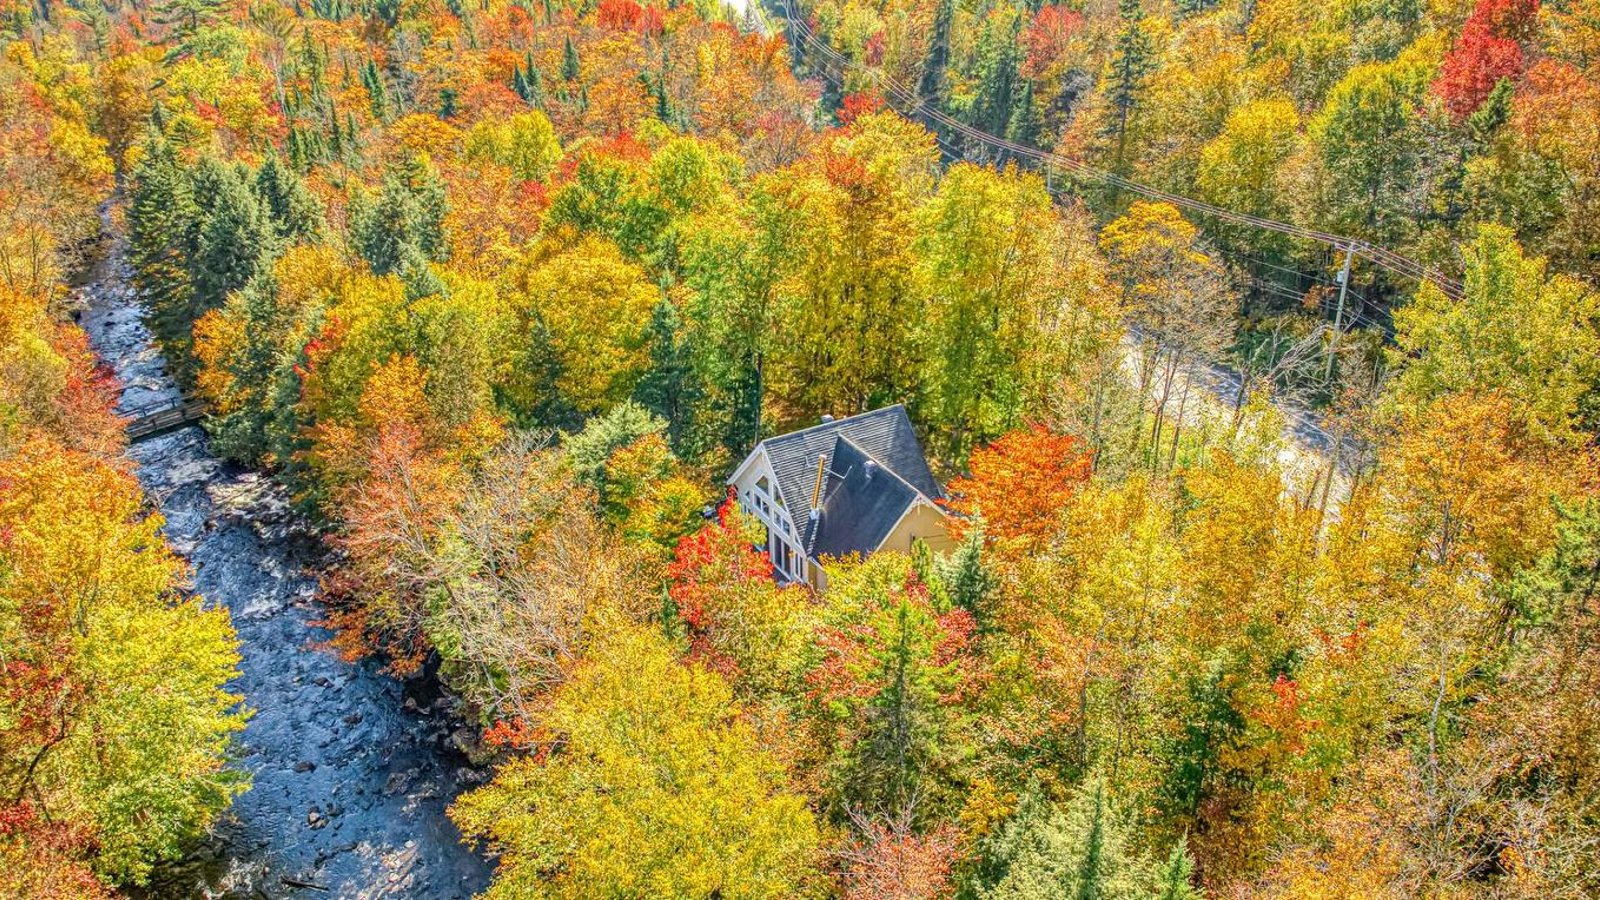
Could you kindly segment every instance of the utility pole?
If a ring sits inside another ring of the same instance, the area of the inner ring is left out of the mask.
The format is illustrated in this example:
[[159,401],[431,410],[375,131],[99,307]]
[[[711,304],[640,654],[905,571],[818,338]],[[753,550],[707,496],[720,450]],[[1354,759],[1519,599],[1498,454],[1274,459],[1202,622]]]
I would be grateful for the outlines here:
[[1324,379],[1325,384],[1330,378],[1335,348],[1342,334],[1342,312],[1345,304],[1353,259],[1354,243],[1346,245],[1346,253],[1342,268],[1336,277],[1340,285],[1340,290],[1336,310],[1334,326],[1334,333],[1326,360]]

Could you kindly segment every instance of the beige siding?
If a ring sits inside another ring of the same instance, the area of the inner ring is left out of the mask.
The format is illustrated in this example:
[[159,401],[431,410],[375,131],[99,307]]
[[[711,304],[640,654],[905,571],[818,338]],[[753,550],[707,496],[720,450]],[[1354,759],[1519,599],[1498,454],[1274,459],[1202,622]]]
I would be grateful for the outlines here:
[[941,552],[953,549],[955,544],[948,535],[945,516],[936,509],[924,503],[917,503],[900,521],[880,546],[879,550],[909,552],[914,540],[921,539],[934,551]]

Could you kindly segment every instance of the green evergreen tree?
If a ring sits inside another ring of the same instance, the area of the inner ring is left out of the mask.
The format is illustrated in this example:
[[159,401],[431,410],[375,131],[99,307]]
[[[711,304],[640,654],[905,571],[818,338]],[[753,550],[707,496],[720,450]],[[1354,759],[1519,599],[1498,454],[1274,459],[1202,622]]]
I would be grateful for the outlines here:
[[1160,895],[1165,886],[1160,872],[1132,847],[1131,828],[1109,800],[1104,783],[1097,777],[1078,787],[1064,809],[1049,801],[1036,782],[1025,790],[1015,813],[980,845],[980,861],[973,876],[973,893],[982,900],[1149,900]]
[[1156,900],[1202,900],[1202,894],[1194,888],[1192,883],[1194,864],[1185,847],[1183,841],[1178,841],[1174,845],[1167,859],[1158,872]]
[[917,93],[919,99],[926,103],[937,106],[944,97],[946,69],[949,62],[951,31],[955,5],[953,0],[938,0],[927,52],[919,79]]
[[441,176],[426,157],[417,154],[406,159],[399,166],[398,175],[414,201],[416,212],[412,227],[417,250],[431,262],[446,262],[450,257],[444,222],[448,209],[447,188]]
[[408,286],[416,278],[415,287],[429,293],[439,293],[426,263],[444,261],[449,257],[443,223],[447,210],[445,187],[439,175],[425,159],[413,156],[385,175],[381,191],[376,198],[359,193],[351,202],[350,231],[352,243],[374,273],[380,275],[409,273]]
[[968,117],[969,123],[990,134],[1005,135],[1015,104],[1016,86],[1021,60],[1020,40],[1021,15],[1014,7],[1001,6],[987,19],[976,53],[979,72],[977,94]]
[[277,342],[290,325],[278,320],[277,285],[270,272],[261,272],[227,302],[230,314],[243,320],[243,349],[227,358],[226,367],[242,394],[227,413],[214,416],[206,422],[214,450],[231,459],[250,465],[260,464],[267,449],[266,427],[274,413],[272,398],[279,354]]
[[987,623],[989,600],[999,581],[983,560],[983,536],[980,528],[972,528],[959,546],[937,565],[938,577],[952,605],[971,612],[981,630]]
[[1009,140],[1026,146],[1037,147],[1044,127],[1042,113],[1035,98],[1034,83],[1031,79],[1024,82],[1022,90],[1017,93],[1005,134]]
[[667,422],[667,435],[675,452],[687,459],[704,450],[694,428],[695,414],[702,404],[704,393],[694,366],[683,322],[675,304],[664,296],[654,309],[648,335],[652,364],[635,389],[635,398],[643,406]]
[[369,58],[363,70],[362,75],[363,84],[368,92],[374,117],[380,121],[386,121],[389,113],[389,101],[387,91],[381,75],[374,60]]
[[1126,154],[1128,126],[1136,108],[1142,98],[1146,80],[1154,65],[1152,44],[1143,27],[1143,11],[1139,0],[1119,0],[1119,14],[1123,24],[1115,39],[1108,75],[1106,93],[1113,112],[1107,127],[1107,134],[1114,142],[1113,171],[1126,175]]
[[1515,87],[1513,82],[1507,78],[1503,78],[1498,81],[1481,106],[1468,117],[1467,125],[1469,134],[1478,147],[1485,147],[1491,143],[1500,129],[1510,118]]
[[404,9],[403,0],[372,0],[371,7],[373,14],[388,28],[392,30],[398,25]]
[[241,289],[253,278],[270,268],[278,253],[280,242],[269,212],[253,190],[245,170],[203,159],[196,177],[196,195],[212,197],[201,225],[190,267],[193,289],[187,309],[174,310],[173,327],[179,330],[176,344],[181,350],[174,359],[181,373],[191,370],[192,324],[204,313],[221,305],[229,293]]
[[513,80],[513,91],[531,106],[535,108],[542,108],[544,103],[542,76],[533,59],[531,52],[525,55],[524,64],[520,67],[514,67]]
[[289,243],[304,242],[320,242],[325,225],[323,207],[320,200],[307,188],[302,178],[274,153],[269,155],[256,174],[255,188],[271,216],[277,235]]
[[569,82],[575,81],[579,78],[581,71],[579,56],[577,49],[570,35],[568,35],[565,41],[561,74],[564,81]]
[[158,24],[166,26],[170,29],[170,42],[178,48],[178,52],[186,52],[189,44],[202,28],[216,21],[223,12],[223,0],[161,0],[155,5],[153,19]]
[[607,468],[612,456],[618,451],[649,435],[664,433],[668,423],[640,404],[629,399],[615,406],[605,413],[591,418],[578,433],[563,438],[563,449],[577,479],[594,490],[601,506],[605,507],[610,501]]
[[188,262],[194,248],[200,213],[194,202],[193,187],[187,175],[181,170],[172,147],[153,127],[146,139],[143,154],[132,173],[129,215],[129,254],[136,291],[147,310],[152,333],[162,346],[170,349],[181,336],[167,311],[187,308],[193,288]]
[[381,193],[375,198],[358,192],[350,201],[350,238],[355,249],[375,274],[382,276],[398,272],[408,257],[413,244],[412,223],[416,216],[413,199],[398,178],[385,178]]

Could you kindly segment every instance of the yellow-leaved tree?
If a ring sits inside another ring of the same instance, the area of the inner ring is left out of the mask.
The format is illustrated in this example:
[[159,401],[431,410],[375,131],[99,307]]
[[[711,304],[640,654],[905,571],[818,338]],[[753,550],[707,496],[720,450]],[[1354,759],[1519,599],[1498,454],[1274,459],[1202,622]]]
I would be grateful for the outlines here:
[[614,621],[606,624],[570,681],[556,691],[548,713],[538,725],[539,750],[502,766],[492,783],[460,798],[451,813],[467,836],[487,838],[500,855],[500,869],[489,898],[629,896],[750,898],[793,897],[816,876],[818,830],[802,797],[785,789],[783,765],[761,746],[742,720],[728,685],[716,674],[676,659],[669,644],[649,627]]
[[[0,465],[0,646],[0,789],[10,820],[21,816],[25,845],[30,821],[40,830],[71,829],[74,843],[96,847],[93,869],[112,882],[140,882],[158,860],[177,858],[244,786],[244,774],[222,768],[228,742],[246,718],[222,686],[236,674],[237,642],[227,612],[179,591],[185,568],[160,537],[161,516],[145,514],[138,485],[130,475],[95,457],[33,442]],[[12,895],[0,875],[0,895]]]

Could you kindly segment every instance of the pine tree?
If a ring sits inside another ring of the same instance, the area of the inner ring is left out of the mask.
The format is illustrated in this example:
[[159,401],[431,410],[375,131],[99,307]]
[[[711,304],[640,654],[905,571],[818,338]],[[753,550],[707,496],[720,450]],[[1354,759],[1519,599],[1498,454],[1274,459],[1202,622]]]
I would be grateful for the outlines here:
[[180,331],[170,323],[166,311],[187,308],[192,288],[188,265],[200,212],[194,204],[191,182],[180,168],[172,148],[154,128],[146,138],[144,152],[133,172],[129,221],[129,254],[137,293],[149,312],[151,329],[158,342],[169,349]]
[[542,75],[535,63],[530,52],[526,58],[525,79],[528,93],[526,99],[529,104],[535,108],[543,109],[545,101],[543,87],[543,80]]
[[274,413],[271,397],[278,364],[278,341],[286,329],[286,324],[278,320],[277,285],[271,273],[265,271],[258,274],[229,303],[229,315],[242,314],[244,347],[226,360],[227,373],[239,394],[231,397],[227,412],[214,416],[208,423],[213,449],[229,458],[247,464],[257,464],[267,451],[266,425]]
[[1006,130],[1006,137],[1011,141],[1031,147],[1037,147],[1043,128],[1043,118],[1034,95],[1034,83],[1031,79],[1024,82],[1022,90],[1017,94]]
[[1001,6],[987,21],[977,53],[980,72],[977,93],[969,118],[971,124],[990,134],[1002,134],[1006,132],[1015,102],[1016,85],[1021,59],[1019,44],[1021,17],[1013,7]]
[[945,71],[949,61],[951,29],[954,12],[954,0],[938,0],[928,49],[918,84],[918,99],[935,106],[941,102],[945,88]]
[[372,10],[374,15],[390,29],[394,29],[399,23],[403,10],[403,0],[372,0]]
[[153,18],[155,22],[170,27],[174,45],[185,48],[202,27],[216,20],[222,11],[222,0],[163,0],[156,5]]
[[1107,127],[1107,133],[1115,142],[1113,170],[1124,175],[1128,124],[1142,96],[1146,78],[1154,66],[1152,42],[1143,27],[1143,12],[1139,0],[1120,0],[1119,11],[1123,24],[1117,35],[1109,68],[1107,98],[1112,108],[1112,118]]
[[448,210],[447,188],[439,173],[425,157],[418,155],[409,158],[402,162],[398,173],[416,205],[416,217],[412,225],[416,248],[431,262],[443,262],[449,259],[449,249],[443,224]]
[[1475,143],[1482,147],[1488,145],[1501,128],[1510,118],[1515,87],[1511,79],[1503,78],[1498,81],[1481,106],[1470,115],[1467,120],[1468,132]]
[[386,121],[388,117],[389,105],[387,91],[375,61],[369,58],[362,72],[363,83],[368,92],[374,117],[380,121]]
[[1160,872],[1131,847],[1131,829],[1108,799],[1103,781],[1097,778],[1079,786],[1064,809],[1049,801],[1036,782],[1026,789],[1014,814],[980,845],[981,858],[973,877],[974,894],[983,900],[1150,900],[1166,887]]
[[405,295],[408,300],[414,301],[431,296],[448,296],[448,287],[430,265],[427,259],[415,247],[408,247],[405,256],[400,265],[399,274],[405,288]]
[[986,625],[989,598],[999,583],[983,560],[983,537],[981,528],[972,528],[959,546],[938,565],[939,577],[951,604],[970,611],[981,629]]
[[352,243],[376,275],[401,274],[415,280],[415,289],[438,294],[442,287],[425,274],[428,262],[441,262],[449,257],[443,222],[447,209],[445,187],[437,172],[422,157],[412,157],[387,174],[378,198],[358,195],[351,203],[350,230]]
[[[320,241],[324,226],[324,214],[321,202],[307,187],[297,173],[283,163],[275,152],[268,156],[257,173],[255,184],[256,190],[272,218],[276,233],[288,243]],[[338,138],[337,125],[332,133]]]
[[280,243],[269,213],[250,185],[246,172],[239,168],[203,161],[196,179],[197,192],[205,185],[211,199],[200,229],[195,253],[189,264],[194,288],[189,309],[181,310],[176,325],[183,329],[179,343],[185,350],[178,360],[180,371],[188,366],[187,351],[192,344],[191,330],[195,320],[211,309],[219,307],[229,293],[241,289],[258,274],[269,269],[277,254]]
[[577,49],[570,35],[568,35],[565,41],[561,74],[564,81],[571,82],[577,80],[581,74],[580,62]]
[[1202,894],[1192,886],[1194,864],[1181,840],[1174,845],[1166,861],[1161,867],[1157,877],[1157,889],[1156,900],[1202,900]]
[[399,179],[385,178],[382,191],[375,199],[359,193],[350,202],[350,238],[358,254],[367,262],[373,273],[381,276],[398,272],[407,257],[412,246],[411,226],[414,202]]
[[696,370],[692,363],[688,340],[678,308],[669,298],[663,297],[653,311],[648,336],[650,347],[651,365],[635,389],[635,397],[639,403],[666,422],[668,437],[675,451],[682,455],[690,455],[699,448],[692,434],[693,411],[703,403],[703,393]]
[[328,121],[329,146],[331,158],[341,160],[346,157],[346,150],[342,125],[336,106],[330,101],[329,106]]

